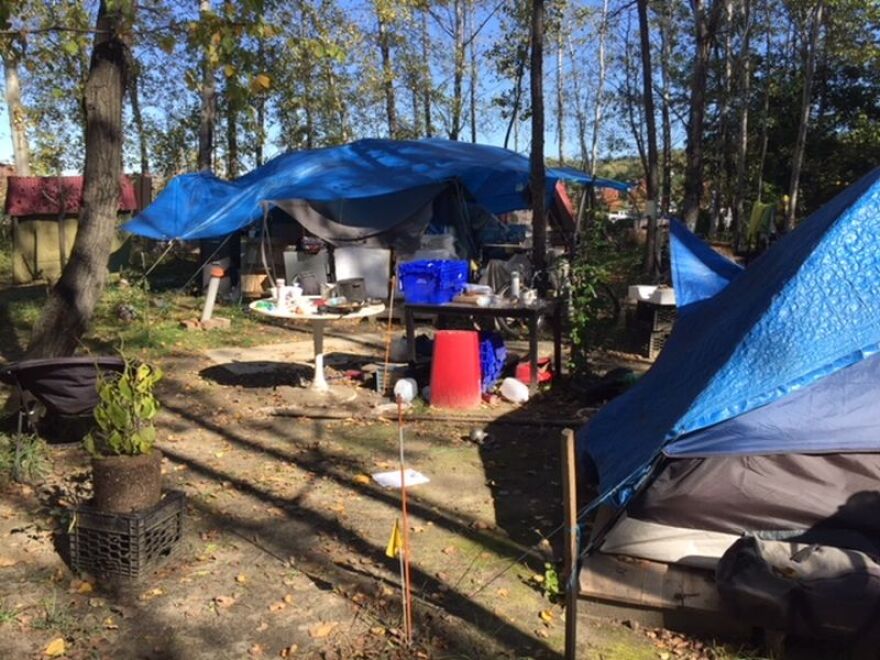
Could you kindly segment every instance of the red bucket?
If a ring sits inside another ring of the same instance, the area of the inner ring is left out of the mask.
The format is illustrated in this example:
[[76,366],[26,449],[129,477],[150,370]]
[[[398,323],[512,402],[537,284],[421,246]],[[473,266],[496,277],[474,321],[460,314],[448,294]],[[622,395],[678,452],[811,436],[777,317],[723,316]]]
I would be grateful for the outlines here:
[[473,331],[438,331],[435,336],[431,375],[431,406],[462,409],[477,407],[481,401],[481,378],[478,333]]

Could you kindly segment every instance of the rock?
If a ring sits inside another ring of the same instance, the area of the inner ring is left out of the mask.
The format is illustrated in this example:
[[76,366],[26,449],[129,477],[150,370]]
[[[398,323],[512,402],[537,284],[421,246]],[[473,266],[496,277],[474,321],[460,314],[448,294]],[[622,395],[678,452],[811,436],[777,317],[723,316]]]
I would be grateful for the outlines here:
[[227,329],[231,327],[231,320],[223,317],[215,317],[200,323],[202,330]]
[[187,319],[180,322],[180,327],[188,332],[193,331],[201,331],[202,327],[199,320],[195,319]]

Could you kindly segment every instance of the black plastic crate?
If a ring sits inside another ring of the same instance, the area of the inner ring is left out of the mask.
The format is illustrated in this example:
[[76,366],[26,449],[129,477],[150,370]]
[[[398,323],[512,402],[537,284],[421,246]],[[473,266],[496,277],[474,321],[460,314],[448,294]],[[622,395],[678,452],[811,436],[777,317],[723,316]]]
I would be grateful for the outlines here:
[[171,554],[182,537],[185,506],[185,495],[178,491],[169,491],[155,507],[145,511],[126,514],[101,512],[87,505],[75,508],[69,537],[71,564],[74,569],[97,575],[139,578]]

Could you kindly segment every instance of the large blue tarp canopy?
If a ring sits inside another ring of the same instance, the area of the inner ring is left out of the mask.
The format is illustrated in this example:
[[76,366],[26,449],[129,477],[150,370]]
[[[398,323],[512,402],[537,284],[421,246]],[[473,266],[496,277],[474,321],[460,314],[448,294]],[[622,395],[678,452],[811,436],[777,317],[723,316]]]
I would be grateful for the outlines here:
[[[339,204],[341,200],[387,199],[391,194],[415,190],[424,191],[427,196],[447,183],[458,182],[482,206],[496,214],[528,207],[529,159],[519,154],[497,147],[435,138],[415,141],[368,139],[341,146],[285,153],[238,179],[226,182],[209,173],[187,174],[174,178],[152,204],[124,227],[128,232],[160,240],[178,239],[183,240],[219,237],[250,225],[262,216],[262,204],[296,200]],[[576,170],[548,168],[546,183],[549,198],[559,180],[626,191],[628,186],[615,180],[596,179]],[[376,213],[376,222],[387,222]]]
[[697,456],[748,453],[829,453],[857,450],[880,450],[880,417],[871,414],[861,390],[880,391],[877,381],[880,371],[872,357],[880,348],[880,167],[838,195],[774,245],[745,270],[731,278],[714,295],[693,301],[682,311],[659,359],[636,386],[604,407],[578,435],[579,449],[587,454],[599,473],[601,498],[623,504],[662,454]]

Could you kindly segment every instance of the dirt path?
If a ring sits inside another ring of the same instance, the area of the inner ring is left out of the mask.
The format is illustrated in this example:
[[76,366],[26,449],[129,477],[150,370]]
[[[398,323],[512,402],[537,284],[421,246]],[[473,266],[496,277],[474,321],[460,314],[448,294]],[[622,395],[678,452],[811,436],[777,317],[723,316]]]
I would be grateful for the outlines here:
[[[267,406],[322,404],[297,385],[302,366],[236,374],[217,366],[216,355],[165,361],[166,379],[161,386],[161,430],[165,487],[183,491],[188,497],[186,535],[176,554],[156,574],[132,589],[107,591],[70,573],[54,544],[64,545],[65,505],[88,496],[86,459],[77,446],[54,446],[55,471],[48,485],[35,489],[8,486],[0,504],[0,658],[40,657],[50,641],[64,639],[67,658],[244,658],[248,657],[367,658],[559,658],[564,628],[562,609],[545,597],[540,579],[559,536],[558,429],[515,426],[500,420],[483,426],[488,438],[479,444],[468,440],[470,428],[425,422],[406,427],[408,461],[432,480],[413,490],[410,510],[417,634],[414,649],[401,647],[397,561],[385,556],[385,547],[399,507],[398,491],[381,489],[368,475],[397,467],[397,428],[389,422],[367,421],[361,413],[377,403],[378,396],[357,385],[335,385],[353,418],[345,421],[320,421],[267,416]],[[657,658],[656,644],[642,633],[610,622],[597,622],[586,631],[582,658]],[[546,405],[574,407],[576,402],[557,401]]]

